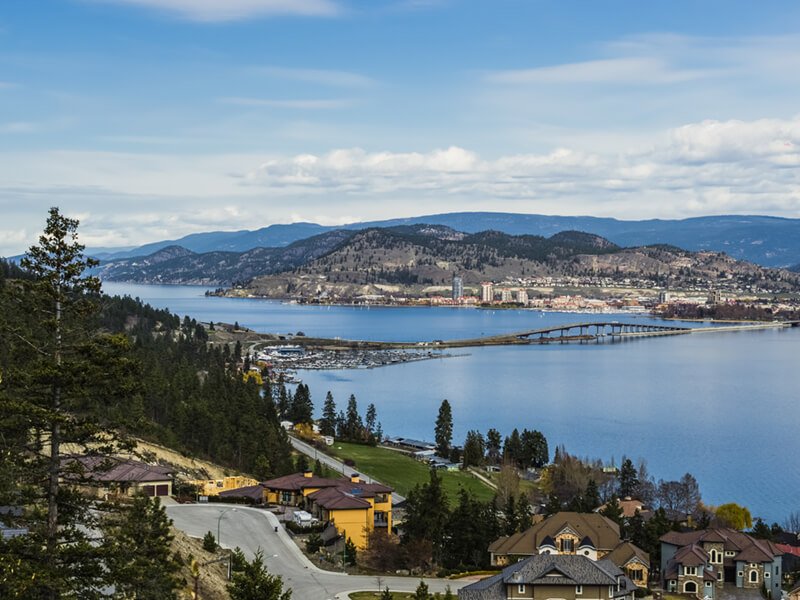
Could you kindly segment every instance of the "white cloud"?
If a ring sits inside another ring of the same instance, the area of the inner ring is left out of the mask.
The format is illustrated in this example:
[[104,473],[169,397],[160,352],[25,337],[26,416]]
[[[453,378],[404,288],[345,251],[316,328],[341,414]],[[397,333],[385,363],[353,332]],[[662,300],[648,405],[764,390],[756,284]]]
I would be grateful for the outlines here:
[[272,66],[252,67],[248,71],[272,77],[301,82],[332,86],[349,87],[365,87],[376,83],[370,78],[360,74],[346,71],[299,68],[291,68]]
[[595,60],[527,69],[499,71],[487,75],[487,79],[490,83],[507,84],[563,84],[608,83],[646,85],[672,84],[705,78],[714,73],[710,71],[675,67],[661,58],[642,56]]
[[338,14],[341,10],[338,4],[332,0],[91,0],[89,1],[135,6],[171,13],[183,19],[202,22],[221,22],[242,20],[261,17],[292,16],[326,17]]
[[286,109],[297,110],[331,110],[349,108],[355,105],[355,101],[350,99],[295,99],[287,100],[267,99],[243,97],[224,97],[219,99],[220,102],[233,105],[251,107],[260,107]]
[[[84,152],[9,152],[0,155],[0,207],[6,230],[37,231],[49,206],[56,203],[69,213],[86,215],[81,224],[86,243],[97,246],[134,245],[200,231],[249,228],[301,219],[334,224],[353,220],[385,218],[461,210],[498,210],[560,214],[589,214],[622,218],[678,218],[708,214],[770,214],[800,218],[800,116],[790,119],[703,121],[663,131],[647,144],[604,150],[582,148],[577,142],[542,153],[521,153],[490,157],[456,146],[424,152],[398,152],[345,148],[323,153],[261,156],[253,154],[193,155]],[[13,254],[25,249],[17,237],[0,237],[0,254]]]

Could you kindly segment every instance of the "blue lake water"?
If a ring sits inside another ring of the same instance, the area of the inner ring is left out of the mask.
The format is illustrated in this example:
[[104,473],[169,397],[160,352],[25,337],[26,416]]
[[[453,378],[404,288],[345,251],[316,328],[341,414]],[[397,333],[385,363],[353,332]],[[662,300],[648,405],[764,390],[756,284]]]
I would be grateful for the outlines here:
[[[431,439],[440,400],[448,397],[453,407],[455,440],[462,440],[468,430],[495,427],[505,435],[515,427],[540,429],[551,445],[564,444],[570,453],[619,462],[622,455],[645,459],[655,478],[674,479],[689,471],[698,478],[705,502],[716,505],[734,501],[749,507],[753,515],[780,522],[800,505],[800,456],[794,445],[800,410],[800,328],[733,333],[729,332],[633,340],[621,343],[476,348],[452,351],[465,356],[397,365],[373,370],[307,371],[300,373],[318,406],[329,389],[341,406],[353,392],[362,410],[374,402],[386,434]],[[237,322],[258,331],[392,341],[467,338],[589,320],[659,322],[645,317],[436,308],[363,308],[290,305],[277,302],[204,297],[202,288],[183,286],[148,286],[104,283],[108,293],[127,293],[161,307],[205,321]]]

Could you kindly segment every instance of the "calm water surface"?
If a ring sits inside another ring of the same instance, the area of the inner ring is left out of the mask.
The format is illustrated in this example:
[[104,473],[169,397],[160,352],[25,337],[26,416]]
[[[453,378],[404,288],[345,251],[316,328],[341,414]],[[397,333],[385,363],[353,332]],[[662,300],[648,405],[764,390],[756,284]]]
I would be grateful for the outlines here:
[[[541,429],[552,446],[563,443],[571,453],[619,462],[622,455],[645,459],[656,478],[673,479],[688,471],[697,477],[706,503],[739,502],[769,521],[782,521],[789,512],[800,509],[800,456],[795,447],[800,395],[800,329],[719,333],[634,340],[621,343],[479,348],[466,351],[466,356],[398,365],[373,370],[307,371],[300,374],[318,405],[329,389],[340,405],[354,392],[362,410],[373,401],[387,434],[430,439],[440,400],[447,397],[454,408],[454,438],[461,441],[468,430],[495,427],[505,434],[515,427]],[[633,321],[628,315],[596,315],[433,308],[363,308],[286,305],[278,302],[203,297],[204,288],[181,286],[146,286],[104,283],[108,293],[127,293],[161,307],[202,320],[234,322],[262,331],[363,339],[408,341],[472,337],[588,320]],[[648,318],[636,317],[636,322],[658,322]]]

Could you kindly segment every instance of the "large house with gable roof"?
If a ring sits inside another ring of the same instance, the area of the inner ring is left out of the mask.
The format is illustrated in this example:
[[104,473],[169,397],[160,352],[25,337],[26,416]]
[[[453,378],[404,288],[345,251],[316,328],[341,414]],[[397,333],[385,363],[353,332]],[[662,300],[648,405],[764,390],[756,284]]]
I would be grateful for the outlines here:
[[499,574],[462,588],[458,593],[459,600],[494,600],[552,598],[563,600],[633,600],[636,587],[617,566],[607,559],[596,561],[580,555],[540,555],[531,556],[505,568]]
[[489,547],[491,565],[503,566],[524,558],[537,555],[578,555],[596,561],[606,558],[625,571],[629,578],[639,587],[646,587],[649,579],[650,560],[648,554],[630,542],[621,540],[619,525],[605,516],[595,513],[559,512],[527,529],[526,531],[497,539]]
[[758,590],[764,588],[772,598],[781,598],[781,573],[782,552],[774,543],[756,538],[731,528],[714,528],[687,532],[669,532],[660,538],[662,559],[661,563],[663,586],[667,591],[699,595],[715,599],[717,591],[727,584],[740,588]]
[[345,539],[351,539],[358,549],[366,548],[368,534],[377,528],[385,529],[388,534],[392,532],[392,488],[381,484],[364,482],[356,472],[348,478],[326,478],[315,476],[310,470],[277,478],[260,484],[264,489],[264,497],[268,503],[285,505],[304,508],[325,523],[333,524],[340,535]]

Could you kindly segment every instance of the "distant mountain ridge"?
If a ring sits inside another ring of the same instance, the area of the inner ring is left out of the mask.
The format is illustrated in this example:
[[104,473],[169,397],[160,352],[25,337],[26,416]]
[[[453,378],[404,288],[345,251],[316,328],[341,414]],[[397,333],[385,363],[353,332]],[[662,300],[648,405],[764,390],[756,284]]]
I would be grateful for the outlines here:
[[548,237],[533,235],[511,235],[495,230],[467,233],[442,225],[418,224],[360,230],[333,230],[278,248],[258,248],[239,253],[217,251],[198,253],[173,245],[146,256],[106,262],[95,270],[102,279],[146,283],[201,284],[236,288],[230,293],[268,297],[331,298],[352,298],[360,295],[391,293],[423,295],[434,289],[448,289],[455,273],[474,289],[482,281],[521,281],[533,278],[578,278],[620,282],[634,279],[646,287],[687,287],[703,282],[712,286],[720,281],[731,290],[765,290],[771,293],[800,290],[800,275],[735,260],[725,254],[707,251],[694,253],[666,244],[624,249],[598,235],[575,231],[563,231]]
[[600,236],[622,247],[668,244],[688,250],[724,252],[734,258],[772,267],[787,267],[800,264],[800,219],[760,216],[708,216],[677,220],[654,220],[624,221],[611,218],[484,212],[458,212],[348,224],[336,227],[303,222],[299,223],[273,225],[255,230],[225,231],[192,234],[176,240],[167,240],[117,252],[107,247],[96,253],[89,249],[89,253],[103,260],[145,256],[169,246],[176,245],[196,253],[220,252],[244,252],[255,248],[282,247],[313,236],[336,230],[357,230],[425,224],[440,225],[465,233],[493,230],[513,235],[537,235],[547,237],[562,231],[582,231]]

